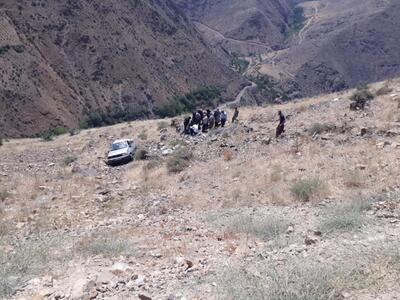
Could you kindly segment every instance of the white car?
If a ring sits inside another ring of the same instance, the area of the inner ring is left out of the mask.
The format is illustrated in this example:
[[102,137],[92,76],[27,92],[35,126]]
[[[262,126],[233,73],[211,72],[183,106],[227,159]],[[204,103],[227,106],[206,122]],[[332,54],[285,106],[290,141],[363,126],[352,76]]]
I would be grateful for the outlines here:
[[122,140],[117,140],[112,143],[109,151],[107,155],[107,164],[110,165],[122,163],[132,161],[136,150],[136,146],[133,140],[127,139],[120,139]]

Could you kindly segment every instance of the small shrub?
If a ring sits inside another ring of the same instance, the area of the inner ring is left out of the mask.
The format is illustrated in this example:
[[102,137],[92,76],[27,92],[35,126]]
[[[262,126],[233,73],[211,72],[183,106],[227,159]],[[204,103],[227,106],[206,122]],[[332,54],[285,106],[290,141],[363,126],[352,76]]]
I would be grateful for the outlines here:
[[158,130],[162,130],[168,128],[169,126],[168,122],[164,121],[160,121],[158,124]]
[[146,160],[148,157],[148,151],[144,149],[138,149],[135,151],[134,158],[136,160]]
[[364,185],[364,181],[362,175],[359,171],[353,170],[354,171],[349,171],[344,177],[344,185],[349,188],[359,188],[363,186]]
[[350,98],[351,102],[352,100],[353,102],[350,107],[353,110],[363,110],[370,100],[374,99],[374,95],[369,91],[368,87],[364,86],[357,88],[357,89]]
[[179,173],[181,172],[190,166],[190,160],[191,160],[193,156],[191,152],[189,152],[186,148],[182,148],[177,151],[168,159],[167,164],[167,169],[169,173]]
[[7,191],[5,190],[1,190],[3,191],[0,191],[0,200],[3,201],[7,199],[10,195],[11,194]]
[[78,159],[76,158],[78,157],[72,156],[66,156],[63,160],[63,165],[65,166],[69,166]]
[[143,133],[140,133],[138,137],[140,137],[138,138],[144,141],[147,140],[148,136],[147,136],[146,132],[141,132]]
[[77,249],[83,256],[88,257],[102,255],[100,256],[111,258],[121,256],[129,256],[134,254],[135,250],[134,246],[131,242],[127,240],[114,235],[108,234],[99,234],[96,236],[84,239],[77,245]]
[[376,95],[377,96],[381,96],[386,95],[392,92],[393,90],[393,89],[389,87],[386,85],[377,90]]
[[231,231],[244,233],[248,235],[252,235],[265,240],[275,240],[286,231],[289,225],[289,222],[283,218],[277,216],[271,215],[261,215],[257,216],[243,215],[238,215],[231,220],[228,224],[228,230]]
[[157,160],[153,160],[149,162],[144,166],[143,165],[144,170],[147,170],[148,171],[156,168],[161,165],[161,162]]
[[224,160],[227,161],[231,161],[233,159],[234,155],[234,153],[229,149],[225,149],[223,153]]
[[315,195],[323,191],[324,187],[324,184],[318,179],[305,179],[307,180],[302,180],[296,183],[292,186],[291,191],[295,198],[301,201],[306,202],[310,201]]
[[65,128],[61,127],[56,127],[58,128],[51,129],[45,132],[41,135],[42,140],[47,141],[52,141],[55,136],[63,135],[63,134],[67,133],[67,130]]
[[327,234],[337,231],[344,232],[348,231],[352,231],[358,229],[367,223],[368,219],[365,212],[371,208],[372,202],[371,198],[366,200],[355,200],[346,205],[340,206],[335,207],[326,212],[324,219],[319,226],[321,231]]
[[308,130],[310,135],[313,136],[315,134],[321,134],[325,132],[329,132],[331,130],[332,126],[328,124],[318,123],[314,123]]

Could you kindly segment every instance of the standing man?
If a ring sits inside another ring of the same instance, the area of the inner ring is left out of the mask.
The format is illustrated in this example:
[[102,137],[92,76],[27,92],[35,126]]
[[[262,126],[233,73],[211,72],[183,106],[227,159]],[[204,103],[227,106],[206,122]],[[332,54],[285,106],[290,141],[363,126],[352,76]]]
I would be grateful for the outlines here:
[[236,123],[234,122],[238,121],[239,113],[238,107],[235,107],[234,114],[232,118],[232,123]]
[[278,111],[279,119],[279,124],[276,129],[276,138],[277,138],[282,135],[281,134],[285,132],[285,121],[286,121],[285,117],[282,112],[283,111]]

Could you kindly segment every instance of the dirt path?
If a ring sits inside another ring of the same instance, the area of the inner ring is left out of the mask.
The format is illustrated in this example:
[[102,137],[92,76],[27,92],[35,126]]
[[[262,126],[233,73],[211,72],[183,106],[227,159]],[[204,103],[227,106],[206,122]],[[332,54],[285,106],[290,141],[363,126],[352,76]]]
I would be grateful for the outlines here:
[[253,88],[257,86],[253,81],[251,84],[251,85],[244,87],[236,97],[234,101],[229,102],[225,103],[218,108],[223,109],[229,106],[232,106],[239,105],[245,93],[248,89]]
[[298,35],[299,39],[298,45],[299,44],[300,45],[304,40],[305,39],[305,35],[308,31],[310,28],[310,27],[313,22],[317,17],[319,12],[318,7],[318,5],[314,5],[313,10],[314,8],[314,12],[312,16],[307,20],[306,24],[300,31]]
[[266,44],[254,41],[247,41],[239,40],[231,38],[226,37],[220,32],[212,28],[207,25],[197,21],[192,22],[197,26],[205,28],[215,34],[215,36],[219,37],[221,39],[228,41],[244,44],[248,45],[252,45],[264,47],[270,49],[270,46]]

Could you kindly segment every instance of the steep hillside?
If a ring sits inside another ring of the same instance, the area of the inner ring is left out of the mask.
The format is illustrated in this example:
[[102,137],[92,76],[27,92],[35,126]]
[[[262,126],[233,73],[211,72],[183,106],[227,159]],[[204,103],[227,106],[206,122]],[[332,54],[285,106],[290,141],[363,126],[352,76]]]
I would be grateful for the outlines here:
[[271,48],[279,48],[283,46],[288,29],[288,18],[291,14],[294,0],[270,0],[266,1],[250,0],[224,0],[220,1],[210,0],[192,0],[188,1],[184,0],[174,0],[177,4],[195,23],[198,29],[204,36],[209,43],[215,47],[221,47],[230,52],[235,52],[240,54],[247,53],[262,53]]
[[258,67],[259,72],[270,75],[291,86],[291,90],[297,91],[297,95],[313,95],[329,91],[335,91],[365,83],[394,77],[400,75],[400,34],[397,29],[400,25],[398,14],[400,3],[393,1],[369,0],[360,2],[355,0],[350,1],[340,0],[336,1],[322,0],[302,3],[308,19],[303,28],[285,50],[268,53]]
[[400,74],[400,40],[398,12],[400,8],[400,2],[393,0],[334,0],[298,1],[269,0],[265,1],[248,0],[240,1],[214,0],[192,1],[175,0],[180,8],[193,20],[197,28],[213,48],[236,54],[242,59],[248,61],[250,65],[247,75],[263,74],[274,78],[291,97],[307,96],[330,91],[336,91],[364,83],[390,78]]
[[244,81],[236,74],[216,60],[198,34],[170,1],[157,1],[129,0],[106,2],[97,0],[93,1],[17,1],[5,0],[0,5],[0,66],[2,70],[0,77],[0,130],[4,136],[28,136],[40,133],[54,126],[76,127],[90,112],[101,111],[110,114],[118,112],[128,113],[133,116],[152,116],[155,108],[175,95],[190,91],[203,85],[217,85],[223,88],[222,98],[230,98],[238,92]]
[[[362,112],[349,110],[352,90],[284,104],[241,108],[238,122],[193,137],[180,134],[164,120],[146,120],[81,131],[73,136],[66,134],[48,142],[38,139],[17,139],[6,141],[0,147],[0,299],[38,299],[221,300],[299,299],[314,300],[394,300],[400,297],[400,79],[371,85],[370,92],[377,95]],[[120,138],[133,138],[139,147],[135,160],[128,164],[112,167],[105,164],[104,156],[111,142]],[[275,138],[278,109],[287,116],[286,131],[279,139]]]

